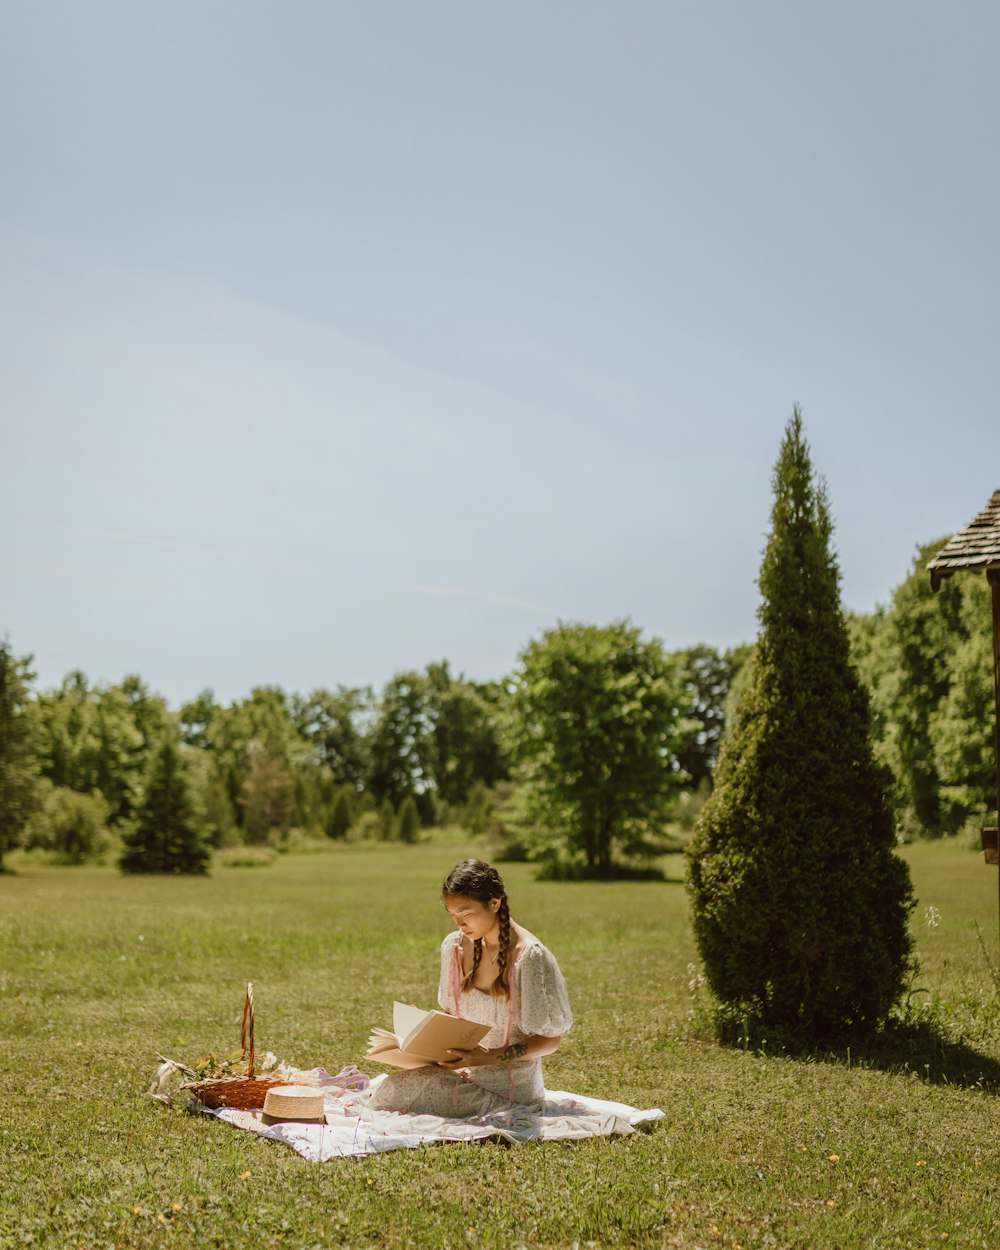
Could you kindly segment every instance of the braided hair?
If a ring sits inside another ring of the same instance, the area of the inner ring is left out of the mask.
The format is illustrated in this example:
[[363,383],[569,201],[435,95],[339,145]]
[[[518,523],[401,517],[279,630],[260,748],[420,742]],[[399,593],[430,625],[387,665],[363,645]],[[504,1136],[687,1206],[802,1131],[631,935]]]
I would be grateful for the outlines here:
[[[496,996],[509,995],[507,972],[511,927],[509,908],[505,887],[497,869],[479,859],[466,859],[455,866],[442,884],[442,896],[450,895],[471,898],[486,906],[497,897],[501,900],[497,913],[499,928],[499,938],[497,962],[497,975],[489,991]],[[460,985],[463,992],[472,985],[483,954],[483,939],[474,939],[472,967]]]

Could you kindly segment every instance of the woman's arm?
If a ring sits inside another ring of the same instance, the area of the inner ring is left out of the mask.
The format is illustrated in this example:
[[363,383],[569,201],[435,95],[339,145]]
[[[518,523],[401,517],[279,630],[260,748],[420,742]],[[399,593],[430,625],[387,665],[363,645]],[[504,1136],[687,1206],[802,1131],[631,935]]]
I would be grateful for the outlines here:
[[534,1035],[504,1047],[489,1049],[479,1047],[469,1050],[452,1052],[457,1056],[452,1060],[442,1061],[438,1066],[451,1070],[468,1067],[491,1066],[501,1063],[539,1059],[552,1054],[559,1048],[560,1036]]

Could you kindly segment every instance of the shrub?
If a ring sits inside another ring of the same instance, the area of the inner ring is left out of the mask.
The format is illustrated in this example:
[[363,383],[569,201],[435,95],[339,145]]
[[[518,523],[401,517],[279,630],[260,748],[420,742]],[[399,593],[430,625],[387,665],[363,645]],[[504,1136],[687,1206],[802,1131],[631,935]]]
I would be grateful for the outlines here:
[[41,804],[30,824],[26,844],[51,852],[56,859],[64,863],[77,864],[98,858],[109,850],[114,842],[107,825],[111,808],[103,796],[82,794],[44,780],[40,784]]
[[353,822],[348,833],[348,840],[352,842],[360,842],[384,839],[382,824],[378,811],[369,809],[362,812]]
[[269,866],[275,861],[276,852],[270,848],[257,846],[233,846],[217,851],[215,857],[215,863],[225,867],[258,867]]

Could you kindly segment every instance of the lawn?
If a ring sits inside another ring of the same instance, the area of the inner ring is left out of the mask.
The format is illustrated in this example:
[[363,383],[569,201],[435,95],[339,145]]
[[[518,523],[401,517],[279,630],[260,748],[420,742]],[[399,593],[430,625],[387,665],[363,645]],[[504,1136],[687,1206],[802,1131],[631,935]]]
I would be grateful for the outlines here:
[[667,883],[536,883],[527,865],[504,865],[513,914],[557,953],[578,1015],[558,1054],[545,1062],[547,1085],[664,1109],[664,1121],[629,1138],[508,1147],[494,1143],[426,1148],[314,1165],[280,1146],[145,1099],[158,1052],[183,1060],[238,1046],[244,982],[255,981],[258,1046],[302,1067],[360,1062],[369,1025],[386,1022],[393,996],[430,1006],[436,987],[436,950],[448,922],[437,900],[437,884],[454,861],[477,847],[437,842],[418,846],[338,846],[323,854],[283,856],[269,867],[218,867],[208,879],[125,879],[110,869],[21,866],[0,879],[0,1247],[356,1247],[597,1246],[782,1248],[978,1246],[1000,1245],[1000,1005],[974,921],[996,962],[998,876],[978,855],[953,843],[907,847],[920,902],[912,920],[922,967],[911,996],[911,1029],[863,1052],[804,1057],[715,1045],[705,1024],[679,860],[667,861]]

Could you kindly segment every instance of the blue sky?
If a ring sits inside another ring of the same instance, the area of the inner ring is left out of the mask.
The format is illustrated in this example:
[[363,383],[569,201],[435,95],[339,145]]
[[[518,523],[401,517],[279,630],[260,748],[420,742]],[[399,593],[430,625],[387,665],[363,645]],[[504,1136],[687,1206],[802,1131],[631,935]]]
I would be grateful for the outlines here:
[[32,652],[42,687],[78,667],[97,681],[137,672],[175,704],[210,686],[226,702],[270,681],[292,690],[373,682],[444,657],[471,678],[501,677],[528,640],[560,619],[605,622],[627,616],[671,647],[752,640],[773,462],[793,404],[800,403],[815,464],[830,489],[846,607],[867,612],[907,575],[916,545],[960,529],[1000,485],[999,75],[1000,9],[991,2],[735,3],[380,0],[10,1],[0,14],[0,435],[0,625],[18,654]]

